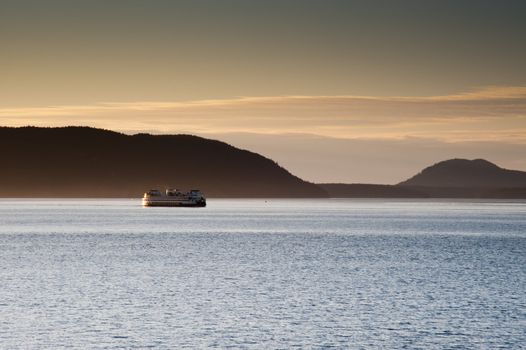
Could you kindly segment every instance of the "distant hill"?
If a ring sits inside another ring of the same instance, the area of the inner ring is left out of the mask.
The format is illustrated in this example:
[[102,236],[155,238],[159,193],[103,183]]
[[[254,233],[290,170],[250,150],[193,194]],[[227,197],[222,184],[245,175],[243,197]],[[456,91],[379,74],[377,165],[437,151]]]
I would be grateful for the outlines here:
[[450,187],[451,188],[459,187],[470,188],[509,188],[526,187],[526,172],[520,171],[503,169],[492,163],[482,159],[469,160],[463,159],[452,159],[440,162],[424,169],[423,171],[409,179],[398,184],[400,186]]
[[28,127],[18,128],[0,127],[0,196],[7,197],[137,197],[150,188],[160,188],[174,187],[184,190],[195,188],[202,189],[207,196],[244,197],[327,197],[326,193],[317,186],[294,176],[273,161],[253,152],[238,149],[223,142],[187,135],[167,135],[155,136],[147,134],[128,135],[105,130],[83,127],[47,128]]
[[451,159],[436,164],[425,169],[421,172],[407,180],[396,185],[350,184],[319,184],[331,197],[342,198],[492,198],[515,199],[526,199],[526,172],[503,169],[494,164],[482,159],[469,160],[461,159]]

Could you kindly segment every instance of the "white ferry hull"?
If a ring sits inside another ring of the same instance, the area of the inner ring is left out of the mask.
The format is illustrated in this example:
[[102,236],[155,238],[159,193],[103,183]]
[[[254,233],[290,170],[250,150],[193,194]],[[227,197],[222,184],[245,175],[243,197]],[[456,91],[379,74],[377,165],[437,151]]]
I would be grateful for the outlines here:
[[206,201],[202,200],[197,201],[191,200],[181,200],[166,198],[142,198],[142,205],[146,207],[206,207]]

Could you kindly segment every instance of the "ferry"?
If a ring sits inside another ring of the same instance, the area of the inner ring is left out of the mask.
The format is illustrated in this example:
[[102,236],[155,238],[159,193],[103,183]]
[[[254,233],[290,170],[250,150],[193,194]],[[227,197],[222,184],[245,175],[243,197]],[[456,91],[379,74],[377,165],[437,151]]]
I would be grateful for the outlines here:
[[206,207],[206,199],[200,190],[192,190],[184,193],[176,189],[166,189],[164,193],[158,190],[154,189],[144,193],[142,200],[142,205],[146,207]]

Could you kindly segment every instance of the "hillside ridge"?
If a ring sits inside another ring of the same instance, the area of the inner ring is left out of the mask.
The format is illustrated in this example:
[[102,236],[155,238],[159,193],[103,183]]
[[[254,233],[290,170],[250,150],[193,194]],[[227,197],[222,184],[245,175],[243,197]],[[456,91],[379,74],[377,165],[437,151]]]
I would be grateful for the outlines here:
[[211,197],[327,197],[326,193],[316,185],[305,181],[292,174],[272,160],[253,152],[236,148],[226,143],[191,135],[153,135],[144,133],[128,135],[113,131],[88,127],[70,127],[55,128],[29,127],[12,128],[0,126],[0,161],[4,168],[0,175],[0,196],[7,197],[137,197],[150,188],[161,188],[174,187],[182,189],[199,188]]
[[423,169],[421,172],[406,180],[398,184],[400,186],[417,186],[440,187],[465,187],[472,188],[477,187],[481,188],[488,187],[508,188],[517,187],[526,187],[526,172],[521,171],[504,169],[484,159],[475,159],[471,160],[456,158],[439,162]]

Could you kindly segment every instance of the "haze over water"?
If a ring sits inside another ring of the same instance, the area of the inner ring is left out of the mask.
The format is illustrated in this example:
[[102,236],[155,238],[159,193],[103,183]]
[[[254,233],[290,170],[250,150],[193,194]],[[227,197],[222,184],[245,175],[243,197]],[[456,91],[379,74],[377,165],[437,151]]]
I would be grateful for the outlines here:
[[3,348],[189,348],[207,347],[262,348],[417,348],[436,349],[459,348],[521,348],[526,342],[526,203],[510,201],[309,200],[209,200],[208,208],[142,208],[138,200],[4,200],[0,200],[0,343]]

